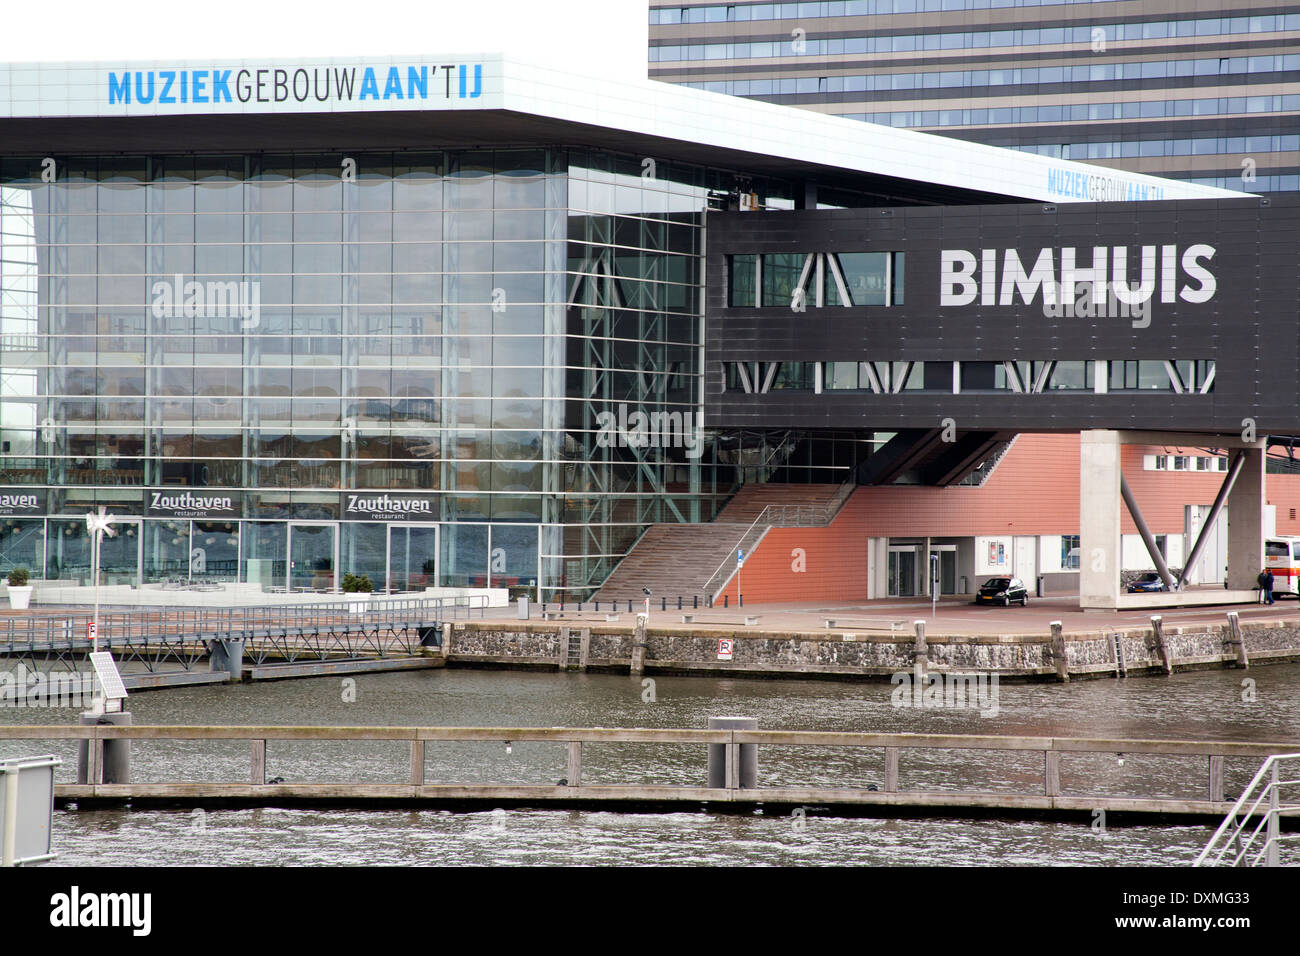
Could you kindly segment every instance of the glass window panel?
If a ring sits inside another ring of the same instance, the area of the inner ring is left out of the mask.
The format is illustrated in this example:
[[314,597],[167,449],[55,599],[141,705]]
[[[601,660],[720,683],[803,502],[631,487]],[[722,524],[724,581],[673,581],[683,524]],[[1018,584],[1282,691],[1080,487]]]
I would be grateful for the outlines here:
[[840,265],[853,305],[885,305],[886,264],[888,253],[840,253],[835,256]]
[[443,525],[441,537],[440,585],[446,587],[485,587],[488,579],[488,545],[489,527],[485,525],[461,524],[457,525]]

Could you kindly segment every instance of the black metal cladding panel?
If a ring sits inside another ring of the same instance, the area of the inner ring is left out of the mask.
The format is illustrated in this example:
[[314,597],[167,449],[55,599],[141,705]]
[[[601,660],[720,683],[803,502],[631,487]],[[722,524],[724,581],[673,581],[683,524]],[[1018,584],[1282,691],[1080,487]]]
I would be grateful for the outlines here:
[[[931,427],[949,416],[962,428],[1030,429],[1139,428],[1237,432],[1250,417],[1260,433],[1300,431],[1300,196],[1273,195],[1267,199],[1012,205],[723,213],[708,215],[706,424],[712,427],[789,427],[872,428]],[[935,392],[889,395],[781,390],[759,395],[723,391],[724,361],[1033,361],[1054,360],[1215,360],[1214,392],[1204,395],[1145,393],[944,394]],[[1026,306],[1017,292],[1011,305],[940,305],[940,250],[961,249],[975,254],[979,276],[982,249],[997,249],[997,289],[1000,294],[1005,249],[1015,249],[1025,269],[1031,271],[1041,250],[1051,248],[1058,281],[1061,247],[1075,247],[1079,270],[1091,266],[1093,246],[1127,247],[1130,282],[1138,280],[1142,245],[1177,245],[1176,289],[1199,287],[1180,262],[1188,245],[1212,245],[1215,255],[1200,263],[1215,277],[1216,293],[1205,303],[1161,301],[1161,252],[1157,249],[1156,289],[1147,327],[1134,327],[1134,317],[1049,316],[1040,293]],[[904,305],[884,307],[731,308],[727,306],[727,258],[730,254],[891,251],[906,252]]]

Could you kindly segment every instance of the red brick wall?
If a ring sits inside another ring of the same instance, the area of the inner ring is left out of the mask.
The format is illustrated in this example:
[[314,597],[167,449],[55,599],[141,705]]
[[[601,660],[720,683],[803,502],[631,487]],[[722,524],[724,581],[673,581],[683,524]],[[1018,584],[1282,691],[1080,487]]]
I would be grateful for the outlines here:
[[[747,559],[741,576],[748,603],[767,602],[867,599],[867,537],[963,537],[981,535],[1048,535],[1077,533],[1080,465],[1079,434],[1022,434],[983,487],[880,486],[858,488],[828,528],[773,528]],[[1123,471],[1154,534],[1181,534],[1184,529],[1184,504],[1211,504],[1225,476],[1220,472],[1143,471],[1143,453],[1182,454],[1177,448],[1129,446],[1123,449]],[[1267,502],[1277,506],[1277,533],[1300,535],[1300,475],[1270,475],[1266,477]],[[792,549],[803,548],[807,570],[800,574],[792,570]],[[1138,533],[1126,509],[1122,509],[1122,533]],[[734,577],[725,592],[733,604],[738,600]],[[1297,519],[1290,519],[1290,508],[1297,508]]]
[[[843,600],[865,600],[867,596],[867,536],[862,530],[861,522],[842,511],[830,526],[821,528],[774,528],[765,536],[757,549],[747,557],[739,580],[749,603],[767,602],[771,603],[830,599]],[[792,569],[796,558],[792,551],[803,548],[806,571],[797,572]],[[737,582],[734,577],[725,591],[733,605],[737,602]]]

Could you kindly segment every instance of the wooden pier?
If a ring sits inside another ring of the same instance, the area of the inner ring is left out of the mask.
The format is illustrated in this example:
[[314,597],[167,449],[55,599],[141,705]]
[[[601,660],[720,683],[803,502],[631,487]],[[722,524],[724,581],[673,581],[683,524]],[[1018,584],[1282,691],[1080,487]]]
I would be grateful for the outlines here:
[[[224,782],[112,783],[57,784],[56,803],[84,808],[111,802],[135,807],[218,805],[269,806],[305,805],[502,807],[739,810],[813,805],[844,814],[902,815],[927,813],[1086,817],[1100,810],[1148,821],[1153,816],[1218,822],[1232,806],[1224,797],[1224,758],[1263,760],[1271,755],[1300,752],[1300,741],[1250,742],[969,735],[891,734],[750,730],[452,727],[184,726],[28,725],[0,727],[0,740],[87,740],[96,752],[106,740],[247,741],[250,756],[248,780]],[[410,753],[409,776],[398,783],[266,783],[267,744],[273,741],[407,742]],[[548,742],[566,745],[567,775],[561,785],[458,784],[426,782],[426,753],[429,746],[452,741]],[[728,786],[590,785],[582,782],[583,744],[672,744],[688,747],[725,746]],[[1201,761],[1207,770],[1203,800],[1062,791],[1061,766],[1073,755],[1090,753],[1166,756]],[[739,748],[755,745],[761,768],[763,746],[883,749],[885,773],[879,789],[810,787],[798,784],[746,788],[739,786]],[[906,789],[902,784],[906,755],[927,750],[958,750],[971,752],[1025,752],[1041,754],[1042,786],[1034,792]]]

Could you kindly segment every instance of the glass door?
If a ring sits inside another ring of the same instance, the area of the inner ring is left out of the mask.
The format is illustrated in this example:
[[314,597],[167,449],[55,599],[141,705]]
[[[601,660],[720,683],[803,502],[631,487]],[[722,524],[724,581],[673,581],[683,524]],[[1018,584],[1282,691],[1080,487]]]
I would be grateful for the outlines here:
[[289,593],[308,591],[336,591],[339,585],[335,571],[338,560],[338,523],[319,523],[289,522],[289,552],[287,586]]
[[957,589],[957,554],[955,546],[943,546],[931,549],[931,573],[938,575],[938,591],[940,595],[956,593]]
[[438,586],[438,563],[439,547],[438,526],[434,524],[419,524],[396,523],[388,525],[388,555],[387,576],[389,592],[416,591]]
[[916,563],[917,553],[914,547],[889,549],[889,596],[914,596],[917,592],[917,574]]

